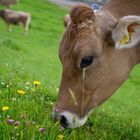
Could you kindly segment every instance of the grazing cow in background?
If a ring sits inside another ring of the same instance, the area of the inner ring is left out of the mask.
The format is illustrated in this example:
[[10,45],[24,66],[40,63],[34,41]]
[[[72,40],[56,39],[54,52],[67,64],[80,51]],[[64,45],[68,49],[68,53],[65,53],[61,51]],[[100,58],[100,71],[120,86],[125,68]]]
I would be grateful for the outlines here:
[[7,6],[9,8],[13,5],[17,4],[19,1],[20,0],[0,0],[0,5],[3,6]]
[[0,10],[0,16],[5,22],[8,26],[9,31],[12,31],[12,25],[18,25],[22,24],[24,28],[24,33],[27,34],[29,29],[29,27],[31,20],[31,15],[29,13],[25,12],[16,11],[10,10]]
[[71,22],[66,29],[61,42],[59,50],[59,54],[63,69],[62,72],[62,77],[60,86],[59,93],[56,105],[54,109],[54,120],[60,120],[62,127],[67,128],[65,127],[71,128],[78,127],[82,125],[86,122],[88,115],[92,110],[99,106],[104,102],[125,82],[134,66],[140,62],[140,0],[110,0],[107,4],[103,6],[100,10],[95,13],[89,6],[85,5],[77,5],[72,9],[70,14]]

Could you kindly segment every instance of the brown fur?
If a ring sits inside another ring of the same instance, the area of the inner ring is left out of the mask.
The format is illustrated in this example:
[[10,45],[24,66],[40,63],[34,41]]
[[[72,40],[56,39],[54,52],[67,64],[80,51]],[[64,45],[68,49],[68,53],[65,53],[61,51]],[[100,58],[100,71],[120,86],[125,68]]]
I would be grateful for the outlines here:
[[70,16],[72,20],[73,24],[77,24],[82,22],[87,19],[92,19],[90,18],[94,19],[94,13],[92,9],[90,9],[90,7],[86,5],[84,5],[80,6],[82,5],[78,6],[80,5],[76,6],[72,9]]
[[[66,30],[62,39],[59,50],[59,53],[63,68],[62,74],[62,78],[57,103],[57,107],[61,108],[61,112],[62,110],[69,111],[76,114],[81,117],[84,117],[90,111],[94,108],[100,105],[110,97],[123,83],[128,77],[132,69],[136,64],[140,62],[140,44],[132,48],[118,50],[114,48],[114,43],[112,40],[110,32],[111,32],[121,17],[129,15],[140,15],[140,0],[111,0],[108,4],[103,7],[100,11],[95,14],[88,6],[78,6],[73,8],[70,14],[72,21]],[[82,78],[83,74],[83,70],[81,70],[79,66],[81,61],[84,56],[94,56],[94,62],[90,66],[86,68],[84,83],[85,90],[83,94],[83,82]],[[68,90],[71,89],[75,95],[77,102],[77,106],[73,103],[71,95]]]

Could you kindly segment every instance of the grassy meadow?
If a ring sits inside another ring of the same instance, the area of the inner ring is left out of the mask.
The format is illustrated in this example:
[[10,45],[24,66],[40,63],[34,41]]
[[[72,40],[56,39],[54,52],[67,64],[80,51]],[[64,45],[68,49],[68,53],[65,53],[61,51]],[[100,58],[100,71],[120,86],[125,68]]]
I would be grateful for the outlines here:
[[58,56],[58,48],[61,37],[64,30],[63,23],[63,16],[69,12],[46,1],[48,0],[21,0],[19,4],[12,7],[12,9],[31,12],[32,17],[31,28],[27,37],[23,33],[23,27],[13,27],[13,32],[8,32],[5,24],[0,18],[0,140],[63,140],[61,139],[68,140],[140,140],[140,73],[140,66],[138,66],[134,69],[129,78],[121,88],[105,103],[99,108],[94,111],[87,122],[83,127],[75,129],[69,129],[62,131],[60,128],[59,124],[54,124],[51,115],[56,98],[61,76],[61,65]]

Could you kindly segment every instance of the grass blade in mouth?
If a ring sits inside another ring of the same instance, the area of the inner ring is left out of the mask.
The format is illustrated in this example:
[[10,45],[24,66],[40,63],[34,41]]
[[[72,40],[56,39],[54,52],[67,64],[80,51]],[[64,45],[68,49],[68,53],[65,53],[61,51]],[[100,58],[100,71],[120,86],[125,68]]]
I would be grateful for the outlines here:
[[70,88],[69,91],[71,95],[73,101],[76,106],[77,106],[77,104],[76,97],[74,93]]

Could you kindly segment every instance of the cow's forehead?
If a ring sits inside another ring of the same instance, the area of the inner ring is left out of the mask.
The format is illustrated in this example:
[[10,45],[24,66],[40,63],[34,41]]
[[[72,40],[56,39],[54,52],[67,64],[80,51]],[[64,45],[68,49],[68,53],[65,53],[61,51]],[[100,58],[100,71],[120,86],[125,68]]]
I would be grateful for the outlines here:
[[73,53],[75,49],[77,52],[77,48],[80,49],[79,46],[81,46],[85,47],[84,45],[86,44],[87,46],[91,44],[91,40],[92,41],[98,42],[95,40],[99,38],[98,31],[98,25],[97,27],[96,22],[89,20],[87,20],[77,25],[72,23],[67,27],[65,31],[62,39],[60,44],[59,53],[61,59],[64,59],[70,57]]
[[76,58],[80,56],[80,57],[88,55],[91,55],[91,53],[94,53],[101,50],[101,46],[100,48],[98,41],[99,42],[97,37],[97,39],[93,37],[91,40],[91,38],[87,38],[74,40],[68,43],[70,43],[68,46],[66,42],[60,47],[60,55],[61,59],[65,60],[64,61],[68,59],[66,58],[71,58],[75,60]]
[[86,20],[82,22],[77,24],[71,23],[68,27],[67,31],[71,32],[69,33],[74,33],[78,35],[79,36],[84,37],[82,36],[87,36],[87,35],[97,31],[96,27],[97,28],[96,22],[91,20]]
[[95,23],[92,21],[88,20],[86,21],[81,23],[77,25],[71,23],[66,30],[64,34],[61,42],[60,47],[65,47],[65,49],[69,49],[69,48],[77,43],[86,41],[88,39],[92,39],[92,37],[94,37],[98,36],[97,27]]

